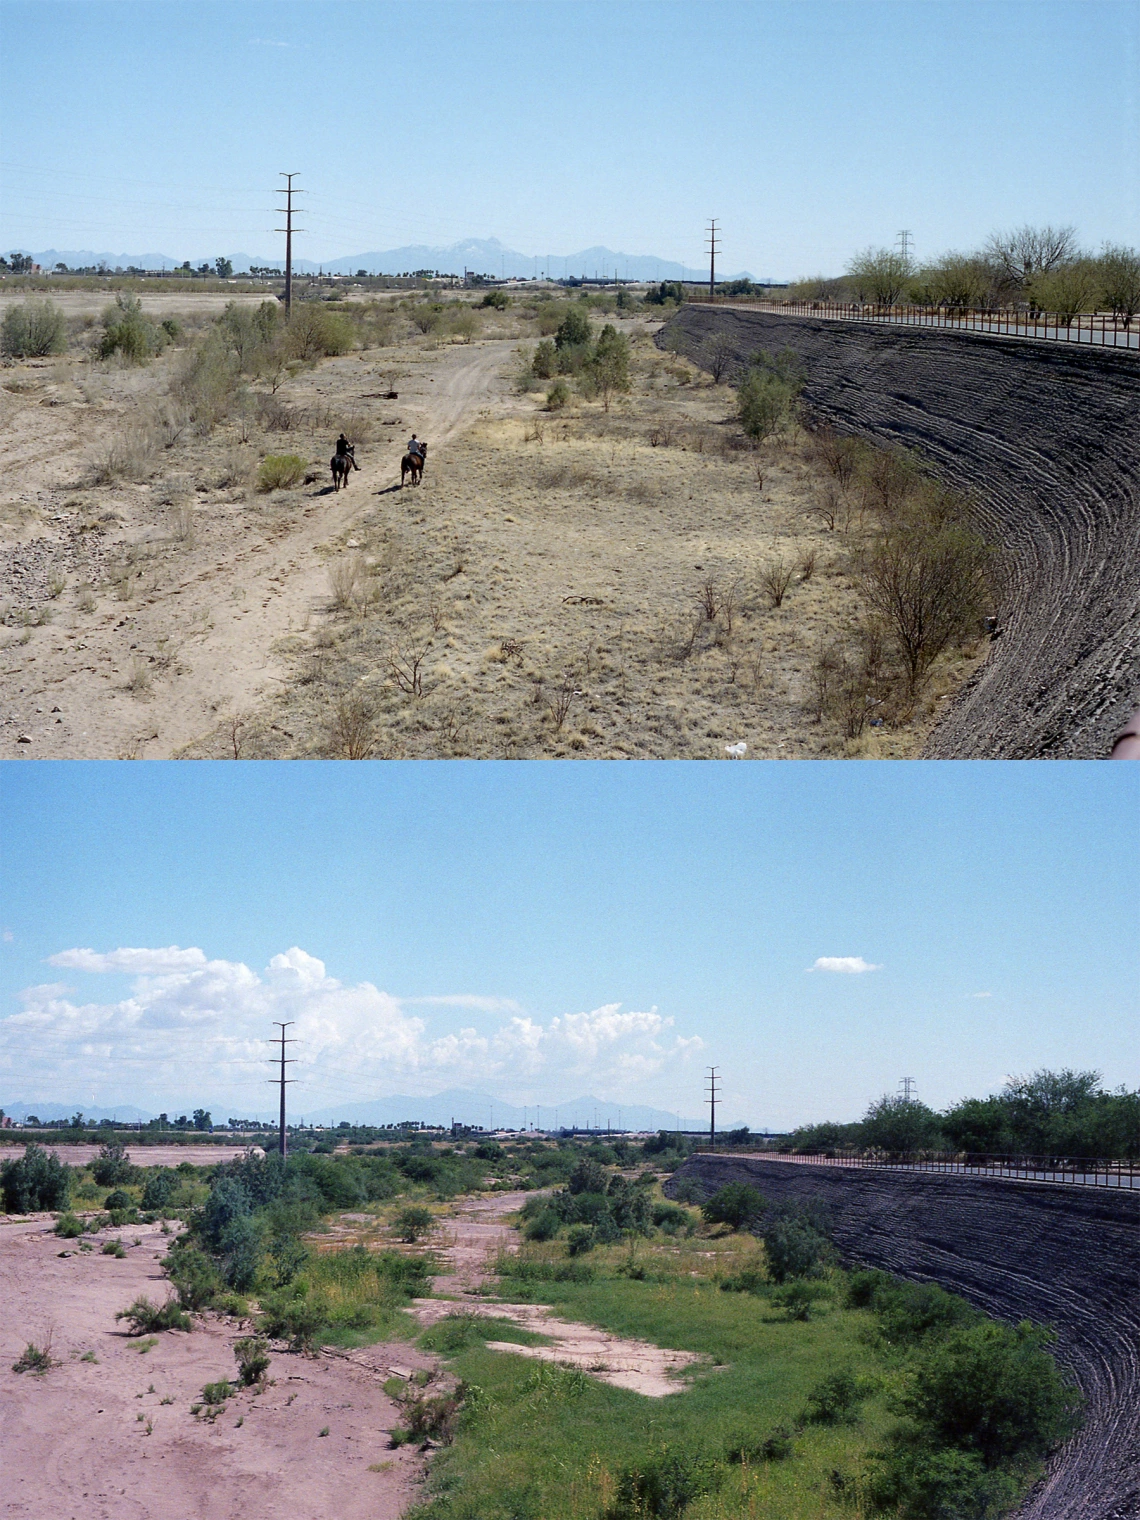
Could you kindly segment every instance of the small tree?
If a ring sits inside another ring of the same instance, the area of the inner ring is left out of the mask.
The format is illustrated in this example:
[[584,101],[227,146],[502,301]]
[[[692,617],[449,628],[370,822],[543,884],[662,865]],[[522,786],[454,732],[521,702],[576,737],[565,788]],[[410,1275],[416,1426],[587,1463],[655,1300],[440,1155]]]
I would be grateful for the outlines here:
[[726,1224],[738,1232],[760,1218],[768,1207],[767,1201],[757,1189],[746,1183],[730,1183],[724,1185],[702,1205],[702,1214],[707,1224]]
[[224,257],[218,257],[215,261],[215,270],[216,274],[219,279],[229,279],[233,274],[233,266],[231,260]]
[[555,344],[558,350],[577,347],[589,343],[591,336],[590,324],[586,312],[576,307],[570,307],[555,334]]
[[1098,262],[1102,291],[1100,298],[1118,320],[1123,320],[1127,328],[1140,308],[1140,251],[1121,245],[1106,245]]
[[136,1171],[122,1142],[118,1140],[112,1140],[101,1147],[99,1155],[92,1164],[92,1175],[95,1182],[101,1186],[111,1187],[131,1181]]
[[1017,289],[1022,290],[1035,278],[1075,259],[1078,254],[1075,228],[1069,226],[1057,228],[1051,226],[1035,227],[1025,225],[1010,233],[992,235],[986,244],[985,253],[1005,280]]
[[610,324],[606,324],[602,329],[589,366],[593,381],[602,397],[604,409],[608,413],[611,397],[617,393],[627,393],[630,388],[630,349],[628,337],[620,333]]
[[913,270],[910,260],[888,248],[869,248],[851,260],[847,272],[860,301],[869,297],[876,304],[890,306],[896,305]]
[[1103,282],[1096,264],[1090,260],[1079,260],[1033,277],[1025,286],[1035,309],[1056,314],[1067,328],[1077,315],[1095,310],[1101,295]]
[[870,1105],[862,1123],[864,1144],[895,1154],[916,1152],[937,1145],[941,1138],[938,1116],[925,1105],[915,1100],[888,1094]]
[[4,1163],[0,1168],[0,1185],[7,1212],[23,1214],[49,1210],[61,1210],[67,1207],[70,1190],[70,1171],[57,1158],[33,1142],[26,1146],[23,1158]]

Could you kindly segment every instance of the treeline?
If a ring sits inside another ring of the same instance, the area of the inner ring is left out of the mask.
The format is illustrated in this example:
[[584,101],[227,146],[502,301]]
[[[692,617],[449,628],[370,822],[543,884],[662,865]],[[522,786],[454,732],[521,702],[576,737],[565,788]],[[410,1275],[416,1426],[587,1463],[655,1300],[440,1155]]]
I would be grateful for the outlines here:
[[1041,1070],[1029,1076],[1011,1078],[1000,1093],[984,1098],[965,1098],[940,1113],[913,1099],[886,1095],[870,1105],[862,1120],[849,1124],[825,1123],[799,1127],[791,1135],[789,1148],[797,1153],[872,1151],[895,1155],[918,1152],[1017,1155],[1134,1160],[1140,1158],[1140,1092],[1103,1090],[1099,1071]]
[[852,258],[843,276],[806,278],[792,283],[784,294],[787,300],[934,306],[953,311],[971,309],[1022,309],[1032,314],[1047,312],[1068,321],[1086,312],[1107,312],[1128,325],[1140,310],[1140,251],[1130,246],[1107,244],[1097,253],[1080,249],[1075,229],[1024,226],[1008,233],[994,233],[978,251],[950,251],[924,264],[893,248],[868,248]]

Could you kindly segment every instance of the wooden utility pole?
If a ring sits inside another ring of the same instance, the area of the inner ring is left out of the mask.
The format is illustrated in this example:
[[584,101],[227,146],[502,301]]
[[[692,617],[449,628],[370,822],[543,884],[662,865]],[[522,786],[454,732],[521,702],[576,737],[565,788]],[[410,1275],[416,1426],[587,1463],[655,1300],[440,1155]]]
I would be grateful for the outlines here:
[[718,248],[717,223],[715,219],[710,221],[709,225],[708,240],[710,256],[710,301],[715,300],[715,259]]
[[279,1084],[280,1089],[279,1112],[279,1150],[283,1159],[287,1153],[286,1112],[286,1086],[297,1079],[286,1079],[285,1070],[286,1064],[295,1064],[295,1058],[286,1058],[285,1048],[288,1043],[296,1043],[295,1039],[287,1039],[284,1032],[294,1021],[273,1021],[281,1032],[279,1037],[273,1037],[270,1043],[280,1043],[280,1056],[272,1058],[280,1063],[280,1077],[268,1080]]
[[717,1088],[722,1079],[718,1075],[718,1068],[710,1066],[707,1080],[708,1086],[708,1101],[710,1109],[710,1146],[715,1149],[715,1110],[719,1097]]
[[285,281],[285,304],[287,319],[291,312],[292,254],[292,234],[294,230],[292,220],[293,211],[292,196],[302,192],[293,190],[292,179],[299,176],[297,172],[286,174],[282,171],[281,176],[287,179],[286,189],[282,192],[277,192],[286,196],[285,216],[286,228],[276,230],[285,232],[286,238]]

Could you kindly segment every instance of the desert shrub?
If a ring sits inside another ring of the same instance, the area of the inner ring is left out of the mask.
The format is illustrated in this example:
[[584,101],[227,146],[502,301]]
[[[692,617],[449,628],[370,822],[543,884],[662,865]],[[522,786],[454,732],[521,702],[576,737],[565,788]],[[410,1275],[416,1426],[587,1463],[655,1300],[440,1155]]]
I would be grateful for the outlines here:
[[23,1157],[0,1165],[0,1184],[7,1212],[17,1214],[66,1209],[70,1193],[70,1171],[58,1158],[33,1142],[26,1145]]
[[101,1186],[111,1187],[132,1181],[138,1174],[138,1169],[132,1165],[125,1147],[121,1141],[113,1140],[102,1146],[98,1155],[92,1163],[91,1168],[93,1180]]
[[488,1332],[488,1323],[484,1317],[469,1313],[458,1313],[448,1315],[426,1331],[420,1338],[419,1344],[426,1349],[438,1352],[444,1355],[453,1356],[473,1345],[485,1340]]
[[270,1292],[261,1295],[260,1301],[262,1312],[259,1324],[262,1331],[271,1338],[287,1340],[293,1350],[310,1350],[325,1321],[324,1307],[319,1301],[282,1292]]
[[858,1416],[859,1405],[870,1390],[849,1370],[841,1369],[830,1375],[814,1387],[809,1394],[803,1419],[806,1423],[829,1424],[854,1423]]
[[105,1240],[101,1248],[101,1254],[105,1255],[112,1256],[118,1259],[125,1259],[126,1253],[121,1241],[117,1240]]
[[215,1407],[223,1405],[234,1393],[233,1385],[227,1379],[222,1379],[204,1386],[202,1393],[202,1402],[209,1406]]
[[804,379],[799,359],[792,350],[786,349],[774,357],[763,350],[756,356],[750,368],[737,387],[738,417],[747,436],[759,444],[786,425],[794,415],[796,399],[803,387]]
[[814,1306],[819,1295],[818,1286],[805,1278],[796,1277],[788,1281],[773,1294],[773,1301],[777,1306],[785,1309],[789,1321],[806,1322],[811,1319]]
[[547,337],[539,342],[535,349],[530,362],[531,373],[538,379],[552,379],[557,373],[557,353],[554,343]]
[[679,305],[685,301],[685,294],[684,285],[680,282],[662,281],[656,288],[650,287],[644,298],[646,303],[662,306],[669,302]]
[[99,349],[100,357],[107,359],[117,353],[130,363],[142,364],[161,353],[170,340],[163,327],[150,321],[143,313],[139,299],[121,291],[117,296],[114,306],[107,308],[103,316],[104,332]]
[[257,489],[262,492],[291,488],[302,480],[307,468],[307,462],[295,453],[285,455],[268,455],[259,465],[257,477]]
[[591,337],[590,323],[586,311],[572,305],[567,310],[555,333],[555,346],[559,351],[578,348],[589,344]]
[[[933,1284],[898,1281],[884,1274],[854,1273],[848,1285],[848,1301],[856,1306],[861,1302],[872,1308],[877,1317],[879,1332],[885,1341],[893,1345],[914,1346],[931,1336],[980,1323],[982,1316],[963,1299]],[[867,1279],[873,1276],[876,1280],[868,1286]]]
[[191,1330],[191,1322],[180,1306],[177,1299],[170,1299],[161,1305],[156,1305],[144,1296],[140,1296],[126,1309],[117,1313],[116,1320],[126,1319],[130,1325],[129,1334],[137,1336],[174,1329]]
[[84,1223],[74,1214],[69,1212],[61,1215],[54,1226],[54,1233],[61,1238],[70,1239],[77,1238],[83,1234],[85,1229]]
[[616,394],[624,394],[630,390],[630,346],[628,338],[619,332],[610,324],[606,324],[601,331],[587,365],[588,373],[594,388],[602,396],[604,409],[608,412],[611,399]]
[[775,1282],[780,1285],[792,1278],[821,1276],[833,1261],[834,1252],[818,1220],[789,1206],[782,1206],[770,1214],[762,1233],[769,1272]]
[[393,1220],[393,1226],[402,1240],[408,1243],[414,1243],[435,1228],[436,1220],[429,1209],[419,1206],[408,1206],[400,1211]]
[[186,1310],[197,1311],[211,1306],[223,1289],[223,1281],[214,1262],[202,1251],[187,1245],[172,1251],[163,1261],[163,1267],[177,1293],[179,1304]]
[[752,1222],[759,1219],[768,1207],[767,1201],[759,1191],[747,1183],[728,1183],[723,1186],[702,1205],[702,1214],[707,1224],[726,1224],[735,1230],[743,1230]]
[[593,1249],[598,1239],[598,1231],[596,1226],[583,1223],[571,1225],[567,1237],[567,1249],[569,1257],[575,1257],[587,1253]]
[[747,1268],[738,1273],[728,1276],[720,1282],[721,1291],[732,1292],[745,1292],[760,1294],[764,1292],[767,1285],[765,1274],[755,1269]]
[[346,353],[354,347],[355,339],[351,323],[346,316],[323,309],[315,304],[306,302],[295,305],[286,334],[288,349],[293,358],[304,363],[311,363],[322,357]]
[[39,1347],[34,1343],[28,1342],[20,1357],[12,1366],[13,1372],[21,1373],[30,1371],[38,1375],[45,1373],[55,1364],[50,1354],[50,1347]]
[[673,1235],[682,1230],[688,1229],[692,1219],[686,1210],[673,1204],[657,1202],[652,1207],[651,1218],[652,1224],[666,1234]]
[[135,1208],[135,1201],[125,1190],[118,1188],[106,1195],[103,1206],[108,1212],[115,1212],[130,1211]]
[[142,1194],[141,1207],[149,1211],[165,1209],[177,1192],[180,1184],[177,1175],[170,1169],[155,1170],[147,1179]]
[[222,1233],[221,1241],[222,1259],[222,1275],[227,1286],[239,1293],[246,1292],[252,1288],[259,1269],[261,1257],[261,1233],[257,1221],[250,1216],[233,1220]]
[[234,1352],[238,1367],[239,1381],[242,1386],[249,1386],[263,1382],[269,1366],[268,1345],[264,1337],[253,1336],[238,1339],[234,1346]]
[[648,1516],[660,1520],[676,1520],[694,1500],[712,1492],[719,1486],[723,1470],[715,1459],[700,1452],[662,1446],[659,1452],[636,1466],[628,1467],[618,1475],[614,1503],[606,1513],[606,1520],[644,1520]]
[[547,409],[552,411],[561,410],[567,405],[570,399],[570,392],[569,388],[564,380],[559,379],[547,390],[546,401]]
[[216,329],[210,329],[184,358],[171,386],[171,396],[182,407],[199,434],[206,435],[229,415],[238,401],[241,384],[239,369],[222,336]]
[[897,1516],[902,1520],[970,1520],[1002,1514],[1016,1497],[1021,1486],[1012,1473],[987,1469],[977,1453],[953,1449],[932,1449],[917,1441],[898,1440],[888,1449],[874,1454],[868,1476],[867,1496],[876,1511]]
[[402,1433],[404,1440],[420,1443],[430,1440],[448,1444],[452,1439],[462,1402],[461,1391],[453,1393],[419,1398],[405,1404],[403,1412],[406,1424]]
[[598,1162],[588,1157],[584,1157],[575,1164],[567,1185],[567,1191],[572,1195],[584,1193],[604,1194],[608,1183],[608,1176],[604,1167]]
[[532,1241],[543,1242],[551,1240],[557,1235],[562,1223],[558,1213],[549,1208],[542,1208],[525,1226],[525,1238]]
[[5,313],[0,331],[0,352],[8,356],[25,358],[46,356],[65,352],[67,345],[67,329],[64,314],[49,300],[31,300],[9,307]]
[[513,1253],[501,1255],[496,1261],[495,1270],[500,1276],[513,1277],[523,1281],[541,1281],[586,1283],[594,1280],[596,1272],[592,1264],[575,1260],[553,1261],[535,1259]]
[[500,289],[495,289],[485,294],[480,304],[483,308],[490,308],[501,311],[506,309],[510,304],[510,299],[506,292]]

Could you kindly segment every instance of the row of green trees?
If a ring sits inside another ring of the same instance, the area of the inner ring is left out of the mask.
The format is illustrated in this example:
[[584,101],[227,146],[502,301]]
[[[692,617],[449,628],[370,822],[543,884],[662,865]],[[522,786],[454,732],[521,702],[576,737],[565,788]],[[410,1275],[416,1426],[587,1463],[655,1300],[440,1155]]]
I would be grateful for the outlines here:
[[964,1098],[940,1114],[915,1099],[886,1095],[870,1105],[862,1120],[850,1124],[824,1123],[801,1127],[791,1135],[791,1147],[800,1153],[854,1149],[893,1153],[936,1152],[1118,1159],[1132,1161],[1140,1158],[1140,1092],[1103,1090],[1100,1072],[1065,1069],[1058,1071],[1040,1070],[1028,1076],[1011,1078],[999,1093],[985,1098]]
[[1080,248],[1074,227],[1024,226],[1007,233],[994,233],[979,250],[948,252],[924,264],[896,249],[870,247],[853,256],[841,278],[819,277],[801,280],[788,287],[787,298],[896,305],[905,302],[957,310],[1013,307],[1055,314],[1068,323],[1081,313],[1105,311],[1129,325],[1140,310],[1140,251],[1124,244],[1106,244],[1097,254]]

